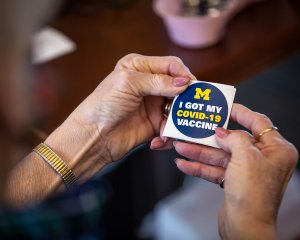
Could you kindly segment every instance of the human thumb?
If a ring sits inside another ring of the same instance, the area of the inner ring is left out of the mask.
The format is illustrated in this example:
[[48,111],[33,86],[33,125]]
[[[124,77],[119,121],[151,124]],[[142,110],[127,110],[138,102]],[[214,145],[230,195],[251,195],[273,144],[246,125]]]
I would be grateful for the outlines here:
[[150,95],[156,96],[173,97],[180,94],[182,92],[188,87],[190,80],[190,78],[185,76],[176,77],[168,76],[170,75],[158,74],[151,74],[139,73],[140,75],[139,80],[134,84],[136,88],[135,90],[140,97]]

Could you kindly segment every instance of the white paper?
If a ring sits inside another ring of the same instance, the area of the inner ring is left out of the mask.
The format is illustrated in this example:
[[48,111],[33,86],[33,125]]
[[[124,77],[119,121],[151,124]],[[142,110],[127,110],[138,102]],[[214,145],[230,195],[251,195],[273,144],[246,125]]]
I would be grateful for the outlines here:
[[62,33],[55,29],[50,27],[46,27],[35,34],[32,40],[32,64],[40,64],[49,61],[66,54],[72,52],[76,49],[76,44]]

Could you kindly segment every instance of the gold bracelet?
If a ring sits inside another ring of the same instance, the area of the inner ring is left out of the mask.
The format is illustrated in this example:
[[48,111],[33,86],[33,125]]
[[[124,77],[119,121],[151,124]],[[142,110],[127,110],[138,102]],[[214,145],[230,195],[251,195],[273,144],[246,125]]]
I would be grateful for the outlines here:
[[34,153],[35,152],[45,160],[62,178],[67,188],[70,188],[75,185],[76,181],[76,177],[64,161],[48,146],[44,143],[42,143],[33,149]]

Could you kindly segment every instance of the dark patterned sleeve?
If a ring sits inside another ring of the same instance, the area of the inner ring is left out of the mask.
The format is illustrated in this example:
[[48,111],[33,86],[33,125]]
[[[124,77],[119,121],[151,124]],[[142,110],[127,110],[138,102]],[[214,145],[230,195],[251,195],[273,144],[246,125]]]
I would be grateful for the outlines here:
[[25,209],[17,211],[7,210],[7,209],[0,211],[0,239],[84,239],[104,239],[103,232],[101,228],[101,216],[107,195],[107,191],[103,185],[104,184],[97,185],[89,183],[79,188],[56,197],[47,201],[42,204],[31,206]]

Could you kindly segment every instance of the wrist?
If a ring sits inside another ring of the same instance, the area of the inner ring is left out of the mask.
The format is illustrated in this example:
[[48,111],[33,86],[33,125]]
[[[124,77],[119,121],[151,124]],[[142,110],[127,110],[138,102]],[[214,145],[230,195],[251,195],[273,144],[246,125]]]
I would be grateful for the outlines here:
[[[109,156],[105,150],[105,145],[99,127],[95,127],[91,124],[84,124],[71,115],[68,119],[51,134],[45,141],[45,142],[67,165],[74,174],[79,184],[84,182],[94,175],[98,171],[108,163]],[[25,206],[29,203],[33,203],[38,202],[52,194],[58,191],[65,189],[65,185],[60,175],[53,169],[49,165],[44,159],[36,153],[32,152],[25,158],[17,164],[14,167],[9,173],[4,194],[5,200],[8,204],[14,207],[21,207]]]
[[262,221],[259,219],[246,216],[241,212],[234,215],[229,216],[231,217],[226,217],[226,212],[223,226],[219,230],[222,239],[263,239],[270,240],[277,239],[276,224],[274,220],[266,221]]
[[220,231],[221,238],[226,240],[227,238],[228,240],[235,239],[246,239],[244,240],[250,239],[248,240],[256,239],[273,240],[277,239],[277,235],[275,226],[268,225],[266,224],[257,223],[255,224],[247,224],[236,226],[230,229],[229,229],[225,232]]
[[109,155],[106,149],[104,140],[102,136],[102,128],[93,124],[84,122],[78,119],[72,113],[67,120],[52,133],[45,141],[46,144],[68,165],[75,175],[79,183],[83,183],[94,175],[109,162]]

